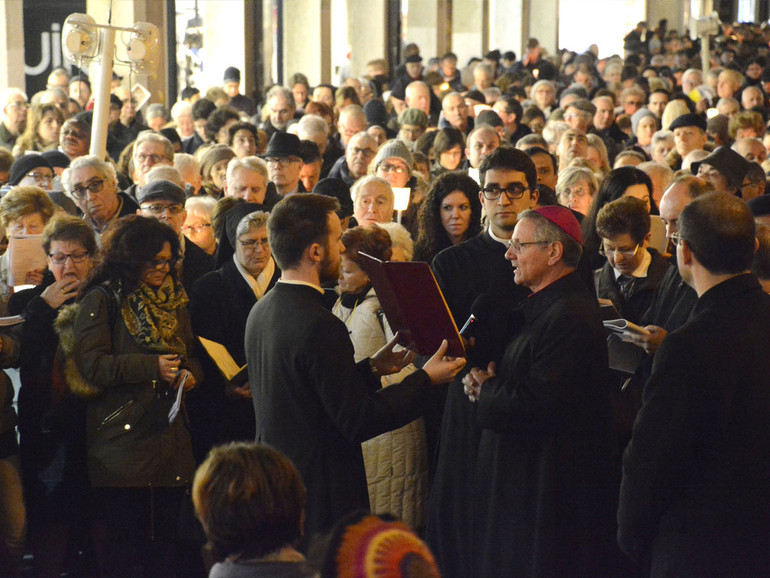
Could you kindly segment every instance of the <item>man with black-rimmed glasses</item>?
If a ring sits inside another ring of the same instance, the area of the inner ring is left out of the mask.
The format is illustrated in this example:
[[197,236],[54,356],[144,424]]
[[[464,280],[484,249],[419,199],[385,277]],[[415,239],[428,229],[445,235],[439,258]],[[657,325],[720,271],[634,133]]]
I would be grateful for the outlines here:
[[[467,367],[487,367],[490,361],[500,361],[504,342],[506,313],[529,295],[529,289],[514,283],[514,270],[505,257],[507,246],[521,213],[536,206],[538,200],[536,168],[529,156],[521,151],[506,146],[497,148],[484,158],[479,168],[482,190],[478,193],[486,218],[486,227],[482,234],[443,251],[434,258],[432,268],[456,323],[461,326],[472,312],[477,317],[473,332],[476,346],[469,350]],[[440,445],[432,484],[428,518],[427,539],[440,564],[443,576],[472,576],[475,555],[469,547],[472,535],[470,521],[475,507],[468,489],[475,484],[475,465],[480,433],[476,420],[476,409],[463,394],[462,372],[448,388],[445,404],[438,400],[435,414],[426,416],[429,446],[435,451],[440,426]]]
[[100,159],[95,156],[89,155],[76,158],[62,176],[63,185],[75,200],[85,219],[94,229],[97,235],[101,234],[110,222],[123,216],[136,213],[138,206],[126,193],[119,192],[117,188],[117,176],[113,165]]

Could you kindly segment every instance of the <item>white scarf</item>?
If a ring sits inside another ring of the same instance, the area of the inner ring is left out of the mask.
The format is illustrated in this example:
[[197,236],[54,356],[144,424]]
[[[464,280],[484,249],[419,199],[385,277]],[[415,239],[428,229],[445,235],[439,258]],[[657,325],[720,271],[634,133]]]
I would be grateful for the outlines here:
[[267,290],[271,280],[275,272],[275,264],[273,258],[271,257],[261,273],[255,279],[242,265],[238,260],[236,254],[233,254],[233,260],[237,269],[249,285],[257,299],[262,298]]

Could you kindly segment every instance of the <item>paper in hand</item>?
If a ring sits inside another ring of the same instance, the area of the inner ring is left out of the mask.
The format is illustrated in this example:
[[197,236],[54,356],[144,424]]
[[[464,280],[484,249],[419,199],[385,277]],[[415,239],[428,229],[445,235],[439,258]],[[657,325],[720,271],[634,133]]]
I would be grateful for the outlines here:
[[185,384],[190,374],[189,372],[186,372],[180,381],[177,391],[176,397],[174,403],[169,411],[168,418],[169,424],[172,423],[177,416],[179,412],[181,406],[181,402]]

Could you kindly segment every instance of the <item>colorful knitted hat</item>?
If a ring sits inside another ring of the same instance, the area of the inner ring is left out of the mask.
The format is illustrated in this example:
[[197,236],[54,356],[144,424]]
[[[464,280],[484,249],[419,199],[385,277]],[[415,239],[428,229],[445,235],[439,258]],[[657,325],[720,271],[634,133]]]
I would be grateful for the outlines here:
[[357,522],[346,526],[336,549],[336,575],[340,578],[366,578],[370,577],[387,578],[417,577],[434,578],[441,576],[432,554],[423,541],[404,523],[397,521],[388,522],[375,515],[366,515]]

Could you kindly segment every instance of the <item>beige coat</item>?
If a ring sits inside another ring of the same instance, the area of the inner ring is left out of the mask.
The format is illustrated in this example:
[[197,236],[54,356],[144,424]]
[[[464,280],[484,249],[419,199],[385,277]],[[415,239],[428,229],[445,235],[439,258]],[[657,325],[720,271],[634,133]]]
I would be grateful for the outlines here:
[[[401,428],[380,435],[362,444],[370,502],[372,512],[378,514],[389,513],[398,517],[415,529],[424,527],[426,519],[428,488],[428,466],[426,438],[424,420],[420,418]],[[344,308],[339,300],[333,308],[333,313],[347,325],[355,350],[355,361],[358,362],[374,354],[394,336],[383,316],[381,324],[377,314],[381,305],[372,289],[355,309]],[[398,373],[381,378],[383,388],[398,382],[417,369],[411,364]]]

